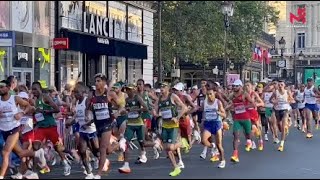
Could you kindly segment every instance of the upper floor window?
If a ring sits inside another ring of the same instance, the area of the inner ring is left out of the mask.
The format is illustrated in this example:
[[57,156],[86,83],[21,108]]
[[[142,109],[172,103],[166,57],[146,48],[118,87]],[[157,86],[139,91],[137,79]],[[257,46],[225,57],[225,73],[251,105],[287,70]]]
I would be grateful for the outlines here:
[[85,5],[86,9],[85,7],[86,12],[90,12],[88,13],[96,15],[103,17],[106,17],[107,15],[107,6],[106,1],[85,1]]
[[297,48],[305,48],[305,33],[298,33],[297,35],[298,37]]
[[142,10],[131,6],[128,6],[128,40],[142,43]]
[[126,26],[127,20],[126,5],[123,3],[115,1],[109,1],[108,3],[109,7],[108,11],[109,15],[109,36],[112,37],[122,39],[126,39]]
[[82,1],[60,1],[60,14],[62,23],[61,27],[77,30],[82,30],[82,8],[83,6]]

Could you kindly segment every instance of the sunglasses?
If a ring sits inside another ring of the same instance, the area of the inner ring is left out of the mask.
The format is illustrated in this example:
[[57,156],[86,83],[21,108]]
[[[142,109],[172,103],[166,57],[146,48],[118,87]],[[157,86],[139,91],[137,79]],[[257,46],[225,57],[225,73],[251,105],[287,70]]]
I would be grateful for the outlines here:
[[232,85],[232,87],[240,87],[240,85]]

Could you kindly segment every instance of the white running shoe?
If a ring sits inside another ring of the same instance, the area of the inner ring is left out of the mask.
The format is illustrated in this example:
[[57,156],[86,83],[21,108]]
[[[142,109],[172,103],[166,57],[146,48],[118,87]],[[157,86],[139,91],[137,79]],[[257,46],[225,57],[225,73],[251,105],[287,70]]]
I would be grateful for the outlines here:
[[265,134],[264,139],[266,141],[268,141],[268,134]]
[[184,169],[185,167],[183,161],[179,161],[179,163],[177,164],[180,169]]
[[251,149],[256,149],[257,148],[255,142],[256,141],[252,141],[252,145]]
[[13,175],[11,175],[11,178],[14,179],[23,179],[23,175],[19,172],[17,174]]
[[208,153],[204,151],[200,154],[200,158],[205,159],[206,159],[206,154]]
[[69,176],[71,172],[71,166],[69,164],[65,164],[64,167],[64,176]]
[[101,179],[101,176],[99,175],[94,175],[94,179]]
[[129,163],[125,162],[123,166],[117,170],[121,173],[125,173],[126,174],[131,173],[131,170],[129,166]]
[[194,132],[194,136],[195,140],[199,143],[201,142],[201,137],[199,132],[195,130]]
[[37,173],[30,171],[27,173],[26,171],[26,175],[25,173],[24,178],[29,179],[39,179],[39,177]]
[[146,155],[141,155],[139,159],[140,162],[142,163],[146,163],[147,162],[147,158]]
[[160,155],[157,148],[155,147],[153,147],[154,157],[152,158],[157,159],[159,159]]
[[95,179],[95,175],[94,177],[93,173],[89,174],[84,178],[87,179]]
[[218,168],[225,168],[226,162],[224,159],[223,161],[220,161],[219,165],[218,163]]

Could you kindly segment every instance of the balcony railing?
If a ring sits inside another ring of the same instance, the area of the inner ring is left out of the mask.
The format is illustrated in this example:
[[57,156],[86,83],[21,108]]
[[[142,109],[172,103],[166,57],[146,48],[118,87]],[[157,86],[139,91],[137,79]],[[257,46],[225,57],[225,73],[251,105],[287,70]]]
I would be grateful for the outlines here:
[[274,35],[271,35],[265,32],[262,32],[260,38],[261,39],[266,41],[273,45],[274,43],[275,45],[275,37],[272,36]]

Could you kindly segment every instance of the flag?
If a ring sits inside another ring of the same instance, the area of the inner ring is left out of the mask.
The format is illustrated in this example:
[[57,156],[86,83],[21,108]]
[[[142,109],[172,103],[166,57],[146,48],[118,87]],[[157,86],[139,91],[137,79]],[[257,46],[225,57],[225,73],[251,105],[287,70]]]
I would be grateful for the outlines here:
[[262,62],[262,51],[260,47],[258,49],[258,58],[259,62]]
[[255,53],[256,49],[256,45],[254,42],[252,45],[252,60],[255,60],[256,58],[256,51]]
[[272,50],[269,49],[267,53],[266,64],[270,64],[272,56],[270,52]]

